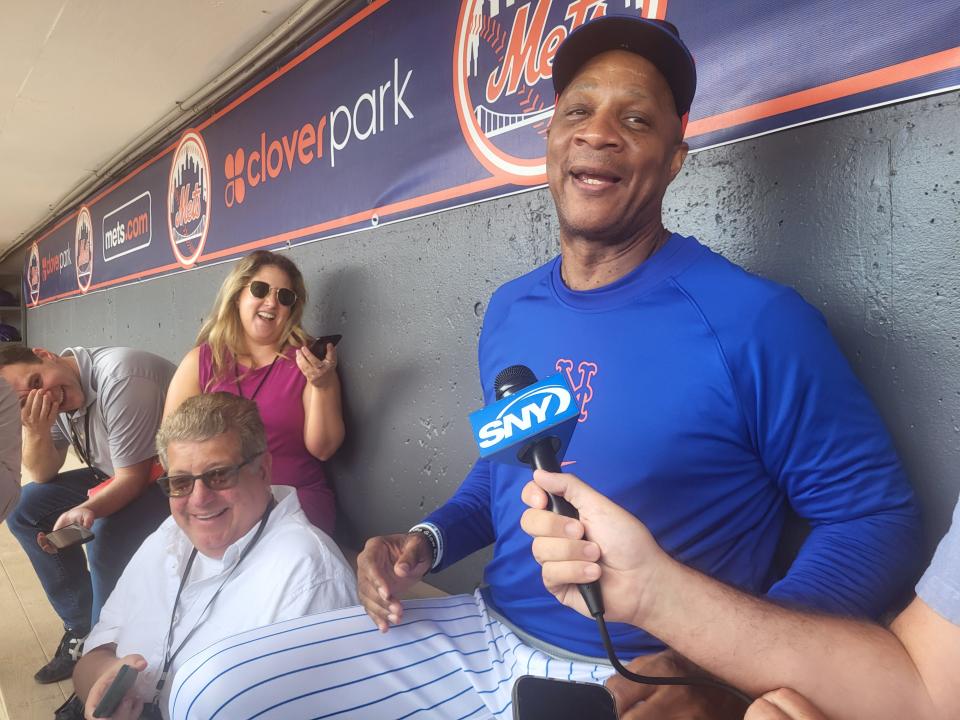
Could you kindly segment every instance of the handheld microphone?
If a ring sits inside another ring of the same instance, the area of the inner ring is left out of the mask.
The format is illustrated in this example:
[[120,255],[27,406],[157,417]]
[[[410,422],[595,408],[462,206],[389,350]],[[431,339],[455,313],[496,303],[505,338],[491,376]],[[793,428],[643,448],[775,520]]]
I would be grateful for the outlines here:
[[[522,364],[503,369],[496,377],[494,383],[496,402],[471,414],[470,419],[482,458],[553,472],[562,472],[560,464],[579,416],[579,409],[573,401],[573,393],[564,375],[560,373],[538,382],[534,373]],[[634,682],[655,685],[686,685],[718,688],[731,693],[749,705],[751,698],[735,688],[712,678],[690,677],[651,677],[630,672],[618,659],[604,619],[604,607],[599,581],[577,585],[591,616],[596,620],[605,649],[613,667],[618,673]],[[579,513],[566,499],[547,493],[550,511],[579,520]]]
[[[573,394],[563,374],[559,373],[538,383],[534,373],[524,365],[514,365],[503,370],[495,377],[494,388],[497,402],[471,414],[470,419],[482,458],[554,472],[561,472],[560,460],[564,454],[579,416],[579,409],[573,399]],[[577,586],[592,616],[603,615],[604,608],[598,580]],[[564,498],[548,493],[549,509],[555,513],[575,519],[580,518],[577,510]]]

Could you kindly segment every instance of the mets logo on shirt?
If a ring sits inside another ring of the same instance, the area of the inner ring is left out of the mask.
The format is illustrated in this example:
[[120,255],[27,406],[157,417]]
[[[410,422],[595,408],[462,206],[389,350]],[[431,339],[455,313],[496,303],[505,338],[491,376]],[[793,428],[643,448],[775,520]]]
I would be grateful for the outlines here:
[[[507,0],[462,0],[454,47],[453,88],[460,126],[466,142],[475,156],[493,175],[515,184],[538,184],[545,180],[545,136],[554,109],[555,97],[551,81],[553,58],[560,44],[571,31],[588,21],[606,14],[607,3],[596,0],[568,0],[556,3],[551,0],[534,0],[524,3]],[[628,0],[626,8],[636,3]]]
[[79,289],[81,293],[85,293],[89,290],[93,273],[93,226],[90,210],[83,205],[78,213],[75,231],[74,251],[76,276]]
[[36,242],[31,246],[28,258],[26,270],[26,274],[27,286],[29,291],[30,303],[35,305],[38,301],[40,295],[41,267],[39,249]]
[[201,255],[208,234],[210,222],[210,166],[207,150],[201,136],[196,131],[188,131],[182,137],[174,153],[171,166],[168,187],[167,221],[173,253],[183,267],[191,267]]

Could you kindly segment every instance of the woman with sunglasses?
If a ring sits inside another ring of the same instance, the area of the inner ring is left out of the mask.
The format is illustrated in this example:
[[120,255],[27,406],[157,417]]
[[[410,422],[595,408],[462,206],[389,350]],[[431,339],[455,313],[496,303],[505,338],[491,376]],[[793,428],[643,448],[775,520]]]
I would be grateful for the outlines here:
[[194,348],[183,358],[168,389],[164,417],[172,413],[186,398],[202,393],[224,391],[254,400],[258,406],[266,431],[273,464],[273,483],[296,486],[300,503],[310,522],[331,535],[335,522],[334,494],[326,481],[323,464],[341,445],[344,435],[336,349],[328,344],[323,361],[308,350],[309,338],[300,325],[307,297],[303,276],[290,258],[267,251],[257,251],[239,261],[222,284],[212,312],[203,325]]

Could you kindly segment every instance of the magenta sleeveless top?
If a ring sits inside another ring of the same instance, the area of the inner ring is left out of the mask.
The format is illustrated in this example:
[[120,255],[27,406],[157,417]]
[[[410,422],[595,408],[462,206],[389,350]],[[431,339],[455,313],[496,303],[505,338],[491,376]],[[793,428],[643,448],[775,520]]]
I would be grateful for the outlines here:
[[250,372],[241,364],[239,388],[235,374],[228,371],[225,377],[213,381],[212,353],[208,344],[199,345],[199,379],[201,392],[222,391],[252,399],[257,405],[266,431],[268,447],[272,457],[272,479],[274,484],[296,487],[300,503],[308,519],[326,533],[332,535],[335,523],[335,497],[326,480],[322,461],[310,454],[304,443],[305,413],[303,399],[306,379],[297,366],[295,359],[296,348],[290,347],[276,360],[271,371],[269,365]]

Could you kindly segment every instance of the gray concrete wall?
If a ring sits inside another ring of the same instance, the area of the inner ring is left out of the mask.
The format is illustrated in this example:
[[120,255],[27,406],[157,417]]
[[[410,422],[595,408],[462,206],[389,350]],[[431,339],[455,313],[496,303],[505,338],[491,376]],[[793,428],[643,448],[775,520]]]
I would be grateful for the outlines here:
[[[960,233],[960,156],[954,151],[960,107],[960,94],[952,93],[789,131],[693,155],[668,195],[666,225],[692,235],[751,270],[794,287],[825,313],[836,337],[888,423],[923,503],[931,547],[948,526],[960,483],[960,364],[956,360],[960,346]],[[340,501],[345,538],[356,544],[369,535],[405,529],[451,494],[474,458],[466,414],[481,403],[475,368],[476,341],[487,300],[496,286],[550,258],[557,250],[557,224],[548,193],[542,190],[297,248],[290,252],[306,275],[311,296],[306,325],[311,332],[342,332],[341,361],[349,436],[331,465]],[[31,343],[56,348],[72,344],[128,344],[179,359],[188,348],[227,268],[220,265],[48,306],[28,312]],[[451,590],[467,590],[479,580],[482,556],[445,572],[437,584]]]

